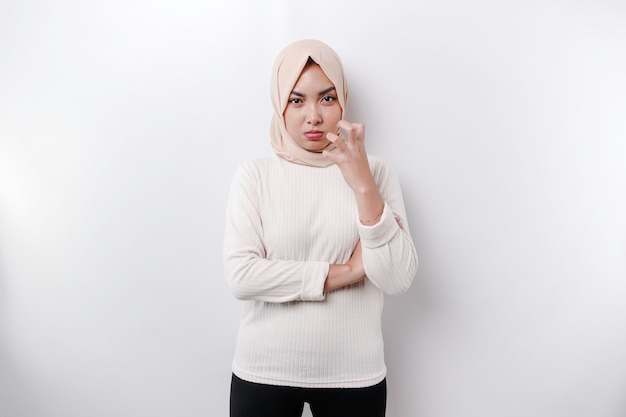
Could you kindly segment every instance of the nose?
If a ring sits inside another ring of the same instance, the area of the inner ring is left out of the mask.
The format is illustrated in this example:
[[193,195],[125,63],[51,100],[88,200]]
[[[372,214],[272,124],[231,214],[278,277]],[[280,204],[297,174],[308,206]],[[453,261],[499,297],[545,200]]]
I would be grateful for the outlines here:
[[307,110],[306,118],[307,124],[316,125],[321,124],[322,120],[321,114],[316,104],[312,103],[311,104]]

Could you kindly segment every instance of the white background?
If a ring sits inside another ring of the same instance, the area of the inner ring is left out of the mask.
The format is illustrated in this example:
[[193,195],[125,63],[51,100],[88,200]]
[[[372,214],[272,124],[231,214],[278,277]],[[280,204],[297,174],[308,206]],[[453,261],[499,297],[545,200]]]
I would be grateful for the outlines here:
[[226,196],[231,176],[239,162],[269,154],[269,75],[274,56],[292,40],[315,37],[331,45],[343,59],[351,91],[348,118],[365,123],[368,150],[391,161],[400,174],[411,226],[420,259],[420,270],[408,294],[386,298],[385,327],[390,417],[616,417],[626,415],[626,3],[616,0],[406,1],[260,1],[138,0],[88,1],[3,0],[0,6],[0,415],[8,417],[227,416],[230,370],[240,304],[229,295],[222,272],[221,249]]

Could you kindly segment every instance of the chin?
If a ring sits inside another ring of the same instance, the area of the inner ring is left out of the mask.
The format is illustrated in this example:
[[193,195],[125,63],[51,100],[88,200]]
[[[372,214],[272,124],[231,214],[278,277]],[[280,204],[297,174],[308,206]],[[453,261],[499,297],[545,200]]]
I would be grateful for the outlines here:
[[328,146],[330,142],[327,140],[323,140],[325,141],[308,141],[302,144],[301,145],[302,148],[306,150],[311,152],[315,152],[319,153],[320,152]]

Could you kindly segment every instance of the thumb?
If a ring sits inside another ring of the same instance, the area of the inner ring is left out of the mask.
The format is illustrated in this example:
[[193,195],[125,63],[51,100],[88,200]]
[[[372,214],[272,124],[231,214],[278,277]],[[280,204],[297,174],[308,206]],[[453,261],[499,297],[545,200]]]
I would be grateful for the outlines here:
[[327,150],[323,150],[321,155],[333,162],[337,163],[338,161],[338,157],[336,154],[331,151]]

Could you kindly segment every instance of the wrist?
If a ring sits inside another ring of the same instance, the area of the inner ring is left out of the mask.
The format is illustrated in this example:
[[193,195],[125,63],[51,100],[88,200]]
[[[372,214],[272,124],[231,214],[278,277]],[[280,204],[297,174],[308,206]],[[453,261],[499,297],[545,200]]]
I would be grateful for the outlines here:
[[370,174],[370,178],[367,180],[362,181],[362,182],[351,187],[355,194],[361,197],[366,197],[370,196],[375,195],[380,192],[374,180]]
[[362,225],[367,226],[372,226],[378,223],[380,220],[384,212],[384,206],[385,208],[384,202],[383,202],[380,209],[376,215],[365,219],[360,217],[359,219]]
[[324,292],[326,293],[354,283],[363,278],[365,274],[362,270],[364,268],[358,268],[349,263],[345,264],[331,264],[329,270],[324,286]]

